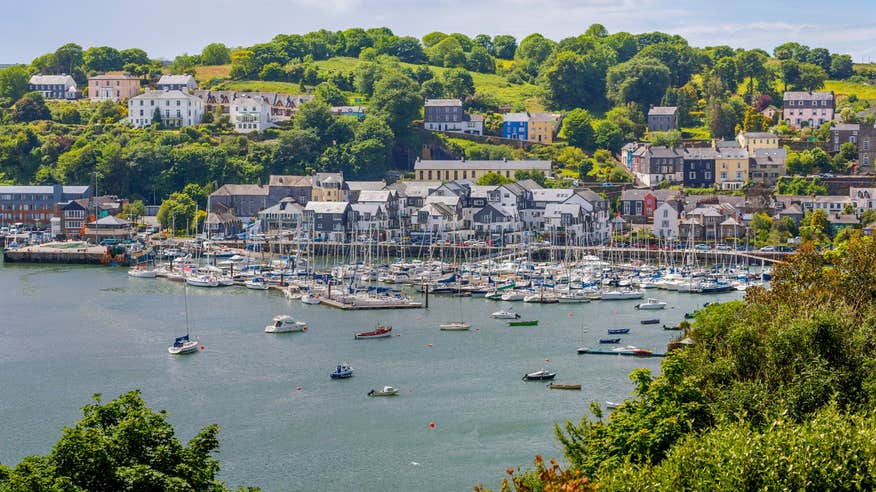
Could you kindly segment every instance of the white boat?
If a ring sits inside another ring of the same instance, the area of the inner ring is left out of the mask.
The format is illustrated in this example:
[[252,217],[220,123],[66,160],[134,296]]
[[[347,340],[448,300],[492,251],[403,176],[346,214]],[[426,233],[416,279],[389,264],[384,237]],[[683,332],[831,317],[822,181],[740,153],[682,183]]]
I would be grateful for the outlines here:
[[316,295],[308,293],[309,294],[306,294],[302,295],[301,300],[302,303],[312,305],[320,304],[320,300]]
[[445,331],[466,331],[470,329],[470,324],[463,321],[452,321],[439,326],[440,330]]
[[558,299],[560,303],[586,303],[591,301],[588,293],[580,290],[574,290],[567,293],[561,294]]
[[490,291],[484,295],[484,298],[490,300],[501,300],[503,295],[503,293],[499,291]]
[[524,293],[513,291],[509,291],[511,292],[507,292],[501,296],[501,300],[506,302],[523,301],[525,297]]
[[497,319],[519,319],[520,315],[512,311],[508,310],[500,310],[490,314],[490,318]]
[[368,396],[371,397],[396,396],[399,392],[399,390],[393,387],[389,386],[384,386],[382,390],[373,390],[369,391]]
[[306,323],[302,321],[299,321],[288,315],[278,315],[273,318],[273,322],[271,325],[267,325],[264,330],[267,333],[276,333],[299,332],[307,331],[308,328]]
[[199,287],[219,287],[219,282],[215,277],[209,276],[190,276],[185,279],[187,284],[192,286]]
[[269,287],[265,279],[261,277],[254,277],[245,281],[244,284],[246,288],[254,290],[268,290]]
[[133,268],[128,271],[128,276],[135,278],[156,278],[158,273],[154,270],[140,269]]
[[657,310],[664,309],[667,304],[666,302],[657,300],[657,299],[650,298],[646,300],[648,301],[635,305],[636,309],[645,310]]
[[610,401],[606,401],[606,408],[612,410],[610,409],[615,409],[619,407],[620,405],[620,403]]
[[172,355],[180,355],[197,352],[199,340],[195,339],[191,339],[187,333],[185,336],[179,337],[176,338],[173,345],[168,348],[168,352]]
[[231,286],[235,285],[234,279],[232,277],[228,276],[219,276],[218,281],[220,286]]
[[603,292],[601,299],[604,300],[618,300],[641,299],[644,295],[644,291],[622,290],[613,290],[615,291]]
[[559,298],[555,294],[547,293],[535,293],[524,297],[523,301],[527,303],[555,303],[559,302]]

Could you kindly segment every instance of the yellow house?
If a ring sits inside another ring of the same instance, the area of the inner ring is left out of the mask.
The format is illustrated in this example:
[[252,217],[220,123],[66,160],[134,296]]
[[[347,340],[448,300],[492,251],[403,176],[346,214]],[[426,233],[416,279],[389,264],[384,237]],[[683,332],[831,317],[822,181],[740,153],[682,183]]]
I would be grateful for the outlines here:
[[415,181],[444,181],[467,180],[474,182],[480,177],[488,173],[495,173],[512,180],[518,170],[543,172],[546,176],[550,176],[551,166],[551,161],[539,160],[455,160],[417,160],[414,167]]
[[737,135],[736,140],[743,149],[747,150],[749,154],[754,154],[755,150],[760,149],[779,149],[779,139],[776,134],[765,132],[742,132]]
[[554,135],[558,125],[559,119],[559,115],[550,113],[532,113],[529,118],[528,125],[528,136],[527,140],[534,142],[549,144],[553,142]]
[[722,148],[717,148],[718,152],[715,162],[715,181],[718,188],[722,190],[733,190],[740,189],[749,177],[749,154],[746,149],[738,147],[724,147]]

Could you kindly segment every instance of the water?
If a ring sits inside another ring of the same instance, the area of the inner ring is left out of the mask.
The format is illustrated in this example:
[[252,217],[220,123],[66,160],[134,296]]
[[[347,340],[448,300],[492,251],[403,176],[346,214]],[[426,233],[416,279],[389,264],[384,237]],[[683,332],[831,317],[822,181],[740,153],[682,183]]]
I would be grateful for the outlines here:
[[[251,485],[267,490],[469,490],[478,482],[496,488],[507,467],[530,466],[534,455],[563,458],[552,425],[583,416],[590,401],[621,400],[632,390],[627,373],[640,366],[659,371],[659,360],[575,354],[582,341],[590,346],[611,327],[632,327],[622,342],[661,351],[674,332],[664,332],[659,325],[639,325],[641,319],[656,317],[671,324],[706,301],[734,299],[739,293],[705,296],[653,291],[654,296],[670,302],[666,311],[637,312],[631,300],[572,305],[538,305],[431,296],[431,309],[375,312],[348,312],[286,300],[281,295],[232,287],[220,289],[188,288],[190,323],[206,350],[188,357],[170,357],[165,348],[185,330],[184,285],[160,279],[131,279],[120,269],[91,267],[0,265],[0,444],[0,462],[12,465],[28,454],[47,454],[65,426],[75,423],[92,394],[101,392],[106,400],[138,387],[152,409],[166,409],[180,439],[187,440],[208,423],[220,424],[222,478],[232,486]],[[261,331],[274,315],[286,313],[309,322],[309,332],[269,336]],[[582,383],[583,391],[548,391],[543,383],[521,381],[522,375],[545,367],[558,372],[557,382]],[[526,319],[540,319],[538,327],[507,327],[504,321],[487,319],[489,313],[511,305]],[[373,328],[378,321],[392,326],[400,336],[377,340],[354,340],[353,333]],[[357,373],[351,380],[331,381],[328,376],[338,362],[349,362]],[[471,332],[440,332],[438,324],[461,317],[473,324]],[[402,389],[396,398],[367,398],[368,390],[386,385]]]

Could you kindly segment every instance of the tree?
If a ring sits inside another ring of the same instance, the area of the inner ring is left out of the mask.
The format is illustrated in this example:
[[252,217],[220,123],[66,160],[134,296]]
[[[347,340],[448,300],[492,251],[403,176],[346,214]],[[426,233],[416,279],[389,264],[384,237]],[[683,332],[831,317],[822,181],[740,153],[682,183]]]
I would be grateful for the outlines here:
[[346,97],[340,89],[330,82],[323,82],[316,87],[315,94],[316,99],[321,101],[330,106],[341,106],[347,103]]
[[312,130],[318,137],[321,143],[325,145],[331,142],[329,136],[331,128],[335,120],[330,108],[326,103],[317,99],[305,102],[300,105],[293,123],[295,128],[301,130]]
[[231,68],[230,77],[237,80],[252,79],[256,77],[260,68],[254,60],[254,54],[252,50],[244,49],[240,49],[231,53]]
[[514,181],[505,177],[498,173],[494,172],[490,172],[484,174],[479,177],[477,181],[477,185],[484,186],[494,186],[509,183]]
[[0,99],[4,99],[10,102],[17,101],[27,92],[30,76],[26,68],[20,65],[15,65],[4,69],[0,69]]
[[447,34],[441,32],[432,32],[423,36],[422,40],[423,44],[426,48],[430,48],[436,45],[442,41],[447,38]]
[[579,106],[591,106],[603,100],[605,87],[605,67],[592,56],[588,55],[581,55],[568,51],[563,51],[553,58],[553,62],[544,72],[542,79],[549,103],[552,107],[564,109]]
[[693,74],[699,71],[704,64],[702,57],[697,51],[686,44],[661,42],[646,47],[639,51],[634,58],[651,59],[657,60],[669,69],[671,84],[676,87],[682,86],[688,82]]
[[201,55],[201,62],[205,65],[224,65],[231,62],[230,50],[223,43],[212,43],[203,48]]
[[742,131],[747,132],[764,132],[768,130],[769,122],[765,115],[759,112],[753,106],[746,106],[743,119]]
[[227,490],[222,482],[216,479],[220,465],[218,460],[211,455],[219,449],[218,426],[212,425],[203,428],[185,445],[177,438],[165,412],[156,412],[148,408],[138,391],[131,391],[104,405],[99,395],[94,395],[94,402],[83,407],[83,418],[72,427],[64,429],[61,437],[47,456],[34,456],[26,458],[12,470],[0,470],[0,490],[90,490],[94,491],[125,490]]
[[445,92],[448,97],[463,99],[473,94],[475,89],[473,79],[470,73],[463,69],[452,69],[445,70],[441,77]]
[[537,183],[541,186],[545,186],[546,181],[546,177],[543,171],[537,170],[516,170],[514,177],[516,181],[520,181],[529,179]]
[[607,120],[599,120],[593,125],[594,131],[594,147],[600,149],[607,149],[615,152],[619,151],[624,141],[624,137],[623,132],[619,126]]
[[108,71],[121,70],[124,64],[120,52],[114,48],[106,46],[88,48],[83,54],[83,60],[85,67],[88,71],[106,72]]
[[735,137],[736,124],[737,120],[733,106],[727,102],[723,102],[718,99],[714,99],[707,105],[707,119],[711,137],[718,139],[729,139]]
[[587,110],[581,108],[570,111],[563,120],[562,128],[562,132],[569,144],[584,150],[593,148],[594,142],[594,131],[592,125],[592,118],[590,114]]
[[853,62],[851,56],[847,55],[833,54],[831,55],[830,76],[835,79],[845,79],[850,77],[854,74],[853,67]]
[[[150,62],[148,55],[143,49],[137,48],[130,48],[119,51],[119,55],[123,66],[127,64],[142,65],[148,65]],[[57,58],[57,51],[56,56]]]
[[372,110],[383,117],[396,136],[406,135],[412,121],[419,117],[422,104],[417,85],[413,80],[405,76],[397,74],[389,74],[382,78],[376,85],[370,103]]
[[468,70],[484,73],[495,73],[495,62],[489,52],[484,48],[480,46],[475,46],[467,56],[465,65]]
[[806,58],[807,62],[820,67],[826,72],[830,70],[832,60],[830,52],[826,49],[822,48],[813,48],[808,54]]
[[51,119],[51,115],[50,111],[46,105],[43,97],[40,93],[34,92],[26,94],[16,101],[13,111],[13,120],[20,122],[26,122],[40,120],[46,120]]
[[78,68],[83,65],[84,60],[82,47],[74,43],[67,43],[58,48],[54,53],[54,71],[70,74],[74,74]]
[[171,194],[168,198],[163,201],[157,214],[157,219],[164,228],[174,227],[178,231],[186,231],[193,220],[196,208],[196,203],[192,197],[185,193],[181,192],[177,192]]
[[799,88],[809,91],[812,91],[823,87],[824,83],[827,78],[827,74],[824,69],[819,66],[809,63],[801,63],[799,67],[798,84]]
[[152,124],[158,127],[158,128],[162,128],[163,126],[161,110],[160,110],[157,106],[153,112],[152,123]]
[[849,142],[844,142],[841,146],[840,151],[838,155],[846,162],[857,160],[858,156],[858,152],[856,144]]
[[765,77],[768,72],[766,66],[767,57],[761,51],[755,50],[750,50],[746,51],[742,51],[736,56],[736,61],[738,72],[738,80],[748,79],[746,94],[747,96],[746,101],[750,103],[754,100],[754,89],[756,80]]
[[506,60],[510,60],[514,58],[517,47],[516,39],[510,35],[495,35],[492,42],[494,54],[498,58]]
[[649,138],[652,144],[655,146],[671,148],[675,148],[680,146],[682,142],[682,135],[680,131],[676,130],[669,130],[671,131],[659,132],[653,132],[649,134]]
[[260,70],[257,77],[261,80],[270,81],[283,81],[287,79],[287,74],[283,66],[276,62],[271,62],[264,65]]
[[616,65],[608,70],[607,79],[607,89],[608,97],[617,104],[634,102],[645,108],[659,103],[670,83],[670,71],[666,66],[656,59],[636,57],[627,62]]
[[714,65],[712,69],[712,75],[720,79],[724,87],[731,92],[735,92],[738,83],[737,76],[737,67],[735,59],[732,57],[728,56],[718,60]]
[[516,51],[515,57],[525,61],[531,61],[540,66],[553,52],[556,43],[547,39],[540,34],[535,33],[528,36],[521,41],[519,46]]

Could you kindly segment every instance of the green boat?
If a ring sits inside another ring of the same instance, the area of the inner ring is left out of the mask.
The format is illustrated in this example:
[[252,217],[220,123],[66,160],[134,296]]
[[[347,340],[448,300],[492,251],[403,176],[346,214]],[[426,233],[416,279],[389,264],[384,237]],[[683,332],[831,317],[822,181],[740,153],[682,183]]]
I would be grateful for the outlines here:
[[537,326],[539,322],[537,321],[539,320],[535,320],[531,321],[510,321],[508,322],[508,326]]

